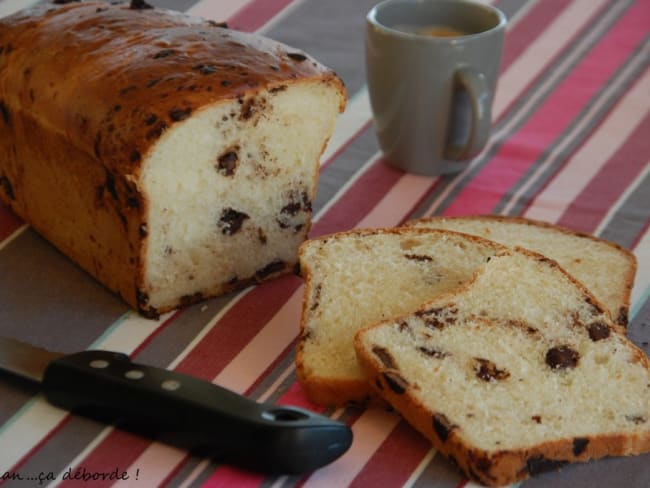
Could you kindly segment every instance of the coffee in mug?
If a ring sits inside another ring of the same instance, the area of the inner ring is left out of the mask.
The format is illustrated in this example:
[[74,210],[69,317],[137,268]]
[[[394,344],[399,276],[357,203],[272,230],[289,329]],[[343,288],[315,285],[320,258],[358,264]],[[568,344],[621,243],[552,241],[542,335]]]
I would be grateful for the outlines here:
[[490,5],[470,0],[386,0],[374,7],[367,15],[365,44],[368,90],[379,144],[388,163],[406,171],[432,176],[459,171],[484,148],[491,130],[491,109],[501,56],[506,20],[502,12]]

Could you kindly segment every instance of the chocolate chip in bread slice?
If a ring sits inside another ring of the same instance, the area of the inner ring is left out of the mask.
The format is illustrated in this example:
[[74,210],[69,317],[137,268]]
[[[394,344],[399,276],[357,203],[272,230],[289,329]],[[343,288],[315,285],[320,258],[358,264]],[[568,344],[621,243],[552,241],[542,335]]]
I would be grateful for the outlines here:
[[463,290],[436,298],[410,313],[361,330],[355,338],[355,348],[370,385],[426,437],[445,456],[460,467],[469,478],[484,485],[497,486],[520,481],[543,470],[570,463],[609,456],[631,455],[650,451],[650,364],[646,355],[624,336],[623,329],[613,322],[601,304],[554,261],[526,250],[508,250],[492,258]]
[[539,253],[556,260],[564,269],[584,284],[599,301],[605,305],[614,320],[620,325],[627,326],[630,298],[637,265],[635,255],[613,242],[549,223],[525,218],[494,215],[478,215],[455,217],[432,217],[410,221],[406,225],[421,228],[433,228],[453,230],[483,237],[508,246],[520,246]]
[[297,375],[304,391],[312,402],[327,405],[340,405],[348,403],[365,403],[373,395],[358,364],[353,346],[354,334],[364,326],[408,312],[436,295],[453,290],[468,281],[476,270],[503,247],[490,241],[447,231],[402,228],[354,230],[307,241],[301,246],[299,254],[301,272],[305,281],[300,340],[297,349]]

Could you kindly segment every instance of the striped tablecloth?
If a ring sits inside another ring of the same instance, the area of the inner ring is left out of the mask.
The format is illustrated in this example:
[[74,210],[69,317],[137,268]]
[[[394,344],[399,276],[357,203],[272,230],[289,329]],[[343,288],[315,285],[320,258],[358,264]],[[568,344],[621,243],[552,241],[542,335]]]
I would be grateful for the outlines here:
[[[650,1],[644,0],[498,0],[509,21],[501,74],[494,107],[494,131],[486,150],[460,174],[434,179],[403,173],[384,165],[374,136],[364,77],[363,48],[364,16],[375,0],[162,0],[150,2],[228,23],[232,28],[257,32],[303,49],[337,71],[346,83],[351,98],[323,158],[312,236],[358,227],[393,226],[415,216],[490,213],[518,215],[549,221],[609,239],[635,251],[639,266],[632,297],[630,337],[647,352],[650,338]],[[299,327],[301,280],[292,276],[190,307],[153,321],[139,317],[0,205],[0,334],[18,337],[39,345],[70,352],[92,347],[124,351],[136,360],[198,376],[258,399],[315,408],[305,400],[295,379],[293,351]],[[351,424],[356,438],[352,447],[340,460],[306,477],[267,478],[191,456],[185,452],[89,421],[49,406],[30,386],[0,375],[0,476],[23,479],[3,482],[3,486],[71,485],[70,474],[108,475],[115,470],[129,478],[118,485],[148,486],[373,486],[470,486],[415,432],[394,413],[379,410],[337,410],[330,414]],[[650,455],[624,459],[609,459],[564,468],[561,472],[541,475],[524,486],[650,487]],[[0,0],[0,17],[36,2],[32,0]],[[109,480],[89,483],[93,487],[116,483]]]

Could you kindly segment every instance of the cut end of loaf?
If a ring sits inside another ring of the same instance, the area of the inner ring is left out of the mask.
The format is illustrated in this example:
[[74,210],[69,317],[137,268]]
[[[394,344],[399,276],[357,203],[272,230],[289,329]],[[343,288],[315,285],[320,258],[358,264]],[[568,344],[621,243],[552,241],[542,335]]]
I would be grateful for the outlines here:
[[309,230],[319,165],[318,160],[331,133],[342,102],[340,88],[325,80],[313,80],[308,82],[279,85],[262,92],[206,107],[164,134],[144,163],[141,191],[148,196],[146,219],[142,226],[147,239],[140,302],[141,308],[161,311],[273,277],[291,270],[297,259],[297,250]]

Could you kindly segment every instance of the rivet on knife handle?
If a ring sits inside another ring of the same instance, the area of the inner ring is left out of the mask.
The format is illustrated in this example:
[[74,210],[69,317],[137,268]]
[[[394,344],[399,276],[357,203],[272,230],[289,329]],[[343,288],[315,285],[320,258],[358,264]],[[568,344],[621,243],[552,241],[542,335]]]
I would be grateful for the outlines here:
[[309,472],[334,461],[348,449],[352,441],[352,433],[347,425],[299,408],[258,403],[209,382],[163,369],[132,363],[126,355],[105,351],[86,351],[62,357],[49,364],[43,378],[43,389],[48,401],[60,407],[102,420],[117,419],[118,426],[188,449],[202,455],[214,457],[252,469],[267,472],[294,474]]

